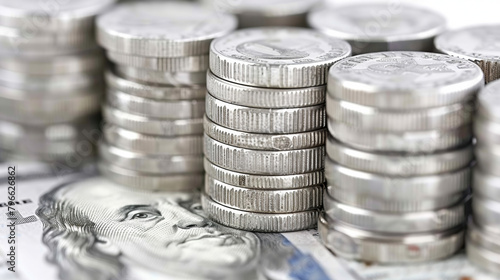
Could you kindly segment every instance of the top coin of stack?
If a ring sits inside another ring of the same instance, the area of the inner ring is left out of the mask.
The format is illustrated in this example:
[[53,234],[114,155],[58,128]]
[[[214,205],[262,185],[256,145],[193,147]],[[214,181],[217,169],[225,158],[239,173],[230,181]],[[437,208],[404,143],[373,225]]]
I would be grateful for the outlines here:
[[417,7],[402,5],[398,2],[390,1],[384,4],[378,3],[368,4],[364,3],[337,7],[333,9],[318,9],[309,14],[308,21],[311,27],[336,38],[347,40],[351,44],[354,54],[359,54],[383,51],[433,51],[433,39],[446,29],[446,19],[441,15],[429,10]]
[[309,11],[320,4],[324,0],[251,0],[253,1],[243,0],[230,1],[224,0],[203,0],[205,5],[216,11],[228,13],[236,15],[239,21],[239,27],[243,28],[273,26],[280,26],[303,27],[307,26],[306,18]]
[[35,0],[17,1],[0,0],[0,149],[4,156],[61,162],[72,168],[85,160],[92,159],[93,149],[90,140],[85,138],[84,132],[96,127],[103,87],[102,70],[104,58],[94,39],[94,19],[96,15],[111,6],[116,1],[112,0],[57,1],[53,3]]
[[445,55],[421,52],[382,52],[355,56],[335,64],[330,71],[327,100],[328,129],[331,134],[327,141],[327,157],[325,171],[328,186],[324,201],[325,215],[319,222],[321,236],[327,246],[338,255],[346,258],[381,263],[409,263],[430,261],[450,256],[462,247],[470,193],[470,166],[473,159],[471,122],[474,109],[471,102],[485,83],[482,70],[470,61]]
[[500,169],[500,81],[496,81],[487,85],[483,91],[479,94],[477,104],[477,115],[475,120],[474,129],[477,141],[475,151],[478,164],[475,168],[473,190],[474,190],[473,211],[474,221],[470,224],[469,229],[467,247],[467,253],[470,260],[477,265],[495,273],[500,273]]
[[104,128],[105,141],[100,145],[101,171],[110,178],[124,185],[151,190],[191,190],[201,187],[203,180],[202,135],[203,131],[202,119],[205,111],[206,73],[208,66],[208,54],[211,41],[236,29],[237,24],[236,17],[229,15],[220,15],[204,9],[197,4],[175,2],[146,2],[121,4],[97,19],[98,41],[107,51],[107,56],[115,65],[107,74],[108,92],[104,115],[108,126]]
[[466,59],[476,63],[484,72],[486,83],[491,82],[500,78],[500,25],[491,25],[489,26],[477,26],[446,32],[439,36],[435,40],[435,46],[438,51],[449,55]]
[[314,227],[322,203],[324,155],[324,145],[326,137],[324,104],[326,92],[325,85],[329,66],[350,54],[350,47],[345,41],[334,39],[309,29],[284,28],[257,28],[241,30],[215,40],[211,45],[210,66],[211,73],[208,74],[205,128],[205,167],[207,174],[205,182],[205,194],[202,199],[204,207],[210,217],[221,224],[246,230],[272,232],[294,231]]

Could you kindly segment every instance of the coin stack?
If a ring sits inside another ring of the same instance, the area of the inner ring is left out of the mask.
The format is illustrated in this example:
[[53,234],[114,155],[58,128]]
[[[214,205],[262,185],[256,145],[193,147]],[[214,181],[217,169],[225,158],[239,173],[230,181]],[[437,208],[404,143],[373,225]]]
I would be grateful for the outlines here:
[[473,211],[474,221],[470,223],[469,228],[467,244],[467,253],[470,260],[476,265],[494,273],[500,274],[500,81],[496,81],[489,84],[479,95],[477,103],[477,114],[474,125],[475,135],[477,140],[477,144],[475,152],[478,164],[475,169],[473,186],[474,192],[474,197],[472,205]]
[[324,202],[325,215],[319,221],[320,234],[326,246],[338,255],[346,258],[379,263],[409,263],[429,261],[449,257],[462,247],[470,190],[470,166],[473,159],[471,126],[473,109],[471,102],[484,83],[481,69],[469,61],[440,54],[420,52],[383,52],[355,56],[335,64],[330,71],[327,100],[328,129],[331,135],[327,138],[327,157],[325,171],[328,186]]
[[466,59],[476,63],[484,72],[486,83],[491,82],[500,78],[500,25],[479,26],[471,27],[463,29],[446,32],[439,36],[435,40],[435,46],[437,50],[445,54]]
[[360,54],[385,51],[434,51],[433,39],[446,29],[446,19],[436,12],[418,7],[402,5],[398,2],[390,1],[386,3],[357,4],[335,7],[335,9],[318,9],[310,13],[308,17],[308,22],[311,27],[333,37],[346,40],[352,45],[353,54]]
[[96,128],[103,90],[102,68],[104,63],[104,57],[95,42],[93,24],[95,16],[113,4],[113,0],[98,1],[92,0],[58,3],[57,7],[36,0],[22,1],[1,0],[0,5],[0,153],[3,158],[37,160],[61,164],[62,168],[78,168],[82,163],[93,159],[95,151],[91,141],[86,138],[86,133]]
[[204,145],[206,178],[205,183],[205,193],[202,199],[204,209],[212,219],[227,226],[251,231],[274,232],[293,231],[314,227],[322,204],[322,194],[324,186],[324,145],[326,137],[325,97],[328,68],[334,63],[350,55],[350,47],[345,41],[333,39],[311,30],[299,28],[275,28],[267,27],[242,30],[215,40],[211,46],[210,61],[211,73],[208,74]]
[[115,65],[107,74],[108,91],[107,96],[107,103],[104,107],[104,117],[107,124],[104,129],[104,140],[100,145],[100,171],[111,179],[126,186],[150,190],[190,190],[197,189],[203,184],[203,117],[205,109],[206,81],[209,47],[212,40],[237,28],[237,19],[233,16],[216,14],[207,10],[196,4],[179,2],[144,2],[120,4],[97,19],[98,42],[106,49],[108,57]]
[[307,13],[324,1],[322,0],[255,0],[251,1],[241,0],[232,1],[222,0],[203,0],[204,4],[214,10],[220,12],[233,14],[237,16],[239,21],[239,27],[244,28],[274,26],[307,27]]

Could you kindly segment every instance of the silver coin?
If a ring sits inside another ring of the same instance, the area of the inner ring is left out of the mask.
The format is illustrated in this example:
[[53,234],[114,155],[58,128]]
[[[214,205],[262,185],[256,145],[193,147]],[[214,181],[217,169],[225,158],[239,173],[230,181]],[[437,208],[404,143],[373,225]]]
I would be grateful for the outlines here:
[[223,127],[216,124],[205,117],[204,120],[204,131],[209,137],[219,142],[236,147],[248,149],[274,151],[295,150],[312,148],[325,145],[327,130],[323,129],[309,132],[292,134],[261,134],[241,132]]
[[476,136],[477,142],[483,145],[500,145],[500,122],[491,121],[478,114],[474,120],[474,135]]
[[344,41],[331,38],[307,29],[297,28],[254,28],[237,31],[214,41],[211,46],[210,69],[216,76],[229,81],[252,86],[275,88],[297,88],[325,85],[328,74],[328,68],[334,63],[349,56],[351,52],[350,46]]
[[340,6],[333,9],[318,9],[309,14],[308,21],[311,27],[336,38],[347,40],[351,45],[355,54],[386,51],[433,51],[433,38],[446,29],[446,19],[441,15],[433,11],[413,6],[402,5],[398,3],[388,3],[368,3]]
[[204,178],[203,173],[192,173],[169,175],[157,175],[146,173],[136,172],[114,166],[112,163],[100,162],[98,166],[101,173],[110,180],[127,187],[150,191],[197,191],[202,187]]
[[319,209],[323,203],[323,185],[287,190],[260,190],[244,188],[229,185],[207,176],[205,178],[205,191],[208,196],[217,203],[235,209],[252,212],[273,214],[299,212]]
[[109,105],[125,112],[153,118],[172,119],[198,119],[203,117],[205,112],[205,103],[203,99],[199,100],[180,100],[176,101],[166,100],[157,100],[144,98],[112,90],[108,90],[107,99]]
[[361,209],[384,212],[405,213],[427,211],[432,211],[444,208],[449,207],[462,201],[470,194],[470,191],[463,192],[434,197],[428,197],[420,199],[410,198],[398,200],[390,199],[382,199],[376,196],[367,196],[366,194],[356,193],[351,190],[348,190],[344,187],[340,187],[336,185],[328,185],[327,190],[328,194],[338,201]]
[[411,109],[447,106],[458,103],[463,103],[473,99],[475,95],[484,85],[483,75],[481,69],[473,63],[463,59],[451,57],[447,55],[421,52],[383,52],[361,55],[346,59],[334,65],[330,70],[329,75],[328,92],[334,98],[352,103],[384,109]]
[[221,143],[205,135],[204,139],[204,153],[206,158],[211,162],[218,166],[232,171],[258,175],[289,175],[313,172],[324,168],[324,146],[314,148],[288,151],[266,151],[245,149],[231,146]]
[[450,207],[431,211],[410,212],[406,213],[374,211],[359,208],[338,202],[328,195],[324,195],[324,205],[325,213],[330,219],[347,224],[354,227],[369,231],[391,234],[410,234],[445,231],[465,224],[468,213],[466,205],[469,201],[462,201],[457,204]]
[[488,174],[481,170],[480,166],[474,169],[473,184],[473,189],[475,194],[482,197],[486,197],[496,201],[500,201],[500,176],[496,176]]
[[210,44],[213,39],[224,35],[236,29],[237,21],[234,16],[222,14],[207,10],[195,3],[169,2],[143,2],[139,3],[129,3],[120,5],[97,18],[97,25],[98,41],[105,48],[111,51],[140,56],[159,57],[174,57],[203,55],[208,53]]
[[479,93],[477,100],[477,110],[479,115],[488,120],[495,122],[500,123],[500,81],[496,81],[489,84]]
[[306,107],[325,104],[326,86],[320,86],[307,88],[291,89],[282,89],[260,88],[241,85],[223,80],[215,76],[209,71],[207,75],[207,89],[210,94],[221,101],[237,105],[260,108],[271,108],[276,109],[291,108]]
[[498,237],[493,233],[489,232],[482,228],[481,228],[474,223],[472,219],[468,224],[468,232],[467,237],[469,242],[472,242],[477,245],[481,247],[486,248],[494,252],[500,253],[500,243]]
[[206,87],[203,85],[193,85],[186,87],[160,86],[154,85],[148,85],[139,83],[125,79],[117,75],[112,71],[108,71],[106,74],[106,81],[109,87],[117,91],[140,97],[165,100],[181,100],[204,99],[206,94]]
[[395,132],[418,131],[441,130],[452,130],[466,125],[471,124],[475,108],[473,103],[460,103],[442,107],[436,107],[425,109],[403,110],[391,110],[375,108],[339,100],[328,95],[326,105],[327,115],[332,119],[363,130],[382,132]]
[[475,146],[475,156],[479,166],[484,173],[489,174],[496,176],[500,176],[500,145],[484,145],[480,143]]
[[104,65],[104,56],[101,50],[96,49],[84,52],[82,53],[45,57],[33,56],[24,56],[14,55],[14,53],[4,52],[0,52],[0,68],[11,72],[15,72],[30,75],[60,75],[85,72],[88,72],[93,70],[100,71]]
[[466,250],[469,261],[474,265],[496,275],[500,274],[500,253],[489,250],[489,248],[482,247],[473,242],[468,239],[466,243]]
[[60,32],[91,31],[94,23],[94,17],[103,11],[111,7],[117,0],[89,0],[69,1],[47,2],[41,2],[37,0],[28,0],[18,1],[0,0],[0,25],[21,29],[39,28],[45,32],[51,32],[55,33]]
[[203,138],[201,135],[169,137],[164,137],[142,134],[120,128],[119,127],[110,125],[104,128],[104,137],[109,144],[126,150],[141,153],[155,155],[166,155],[170,156],[183,155],[203,155]]
[[[330,159],[326,159],[325,164],[325,176],[331,187],[327,188],[334,196],[335,192],[350,193],[356,194],[360,197],[364,197],[390,201],[415,201],[415,202],[449,196],[465,192],[471,187],[471,168],[467,167],[457,171],[435,175],[409,177],[389,176],[373,173],[359,171],[341,166]],[[414,203],[408,202],[409,205]]]
[[102,100],[102,95],[97,89],[96,92],[72,96],[45,96],[41,94],[32,96],[26,95],[6,95],[5,92],[0,91],[0,118],[7,121],[17,122],[22,124],[39,125],[70,122],[92,115],[98,114]]
[[127,66],[118,65],[115,67],[117,73],[123,77],[137,82],[146,83],[165,85],[176,86],[184,86],[206,84],[206,72],[165,72],[131,67]]
[[492,233],[496,235],[500,235],[500,201],[496,201],[486,197],[475,195],[472,204],[472,208],[474,220],[476,224],[485,230]]
[[324,173],[323,171],[317,171],[309,173],[279,176],[254,175],[236,172],[224,169],[216,165],[205,159],[204,164],[206,174],[214,179],[224,183],[238,187],[252,189],[264,189],[268,190],[281,189],[294,189],[320,185],[325,182]]
[[447,231],[418,234],[406,234],[390,235],[366,231],[328,220],[321,214],[318,224],[318,229],[321,238],[325,246],[334,252],[336,255],[347,259],[384,264],[408,264],[435,261],[452,256],[462,248],[464,241],[464,227],[455,228]]
[[431,154],[419,154],[413,155],[402,153],[380,153],[366,152],[354,149],[344,145],[331,137],[328,137],[326,148],[327,154],[329,158],[343,166],[360,171],[376,173],[387,175],[407,177],[415,176],[434,175],[456,171],[470,165],[473,159],[473,146],[469,145],[456,150],[442,152]]
[[471,142],[473,137],[472,128],[470,124],[459,128],[450,130],[416,131],[386,132],[367,131],[330,119],[328,121],[328,130],[332,136],[341,142],[346,143],[355,148],[367,151],[390,152],[427,153],[453,149],[463,146]]
[[146,154],[133,152],[115,147],[103,142],[99,143],[99,155],[105,162],[109,162],[118,167],[133,171],[140,172],[163,175],[172,174],[197,173],[203,173],[203,156],[171,156],[151,154]]
[[210,218],[220,224],[231,227],[248,231],[267,232],[282,232],[297,231],[314,228],[318,219],[319,211],[315,210],[301,212],[282,214],[254,213],[235,209],[218,204],[205,194],[202,194],[201,199],[203,208]]
[[203,72],[209,69],[209,56],[207,55],[182,57],[164,58],[137,56],[110,51],[107,51],[107,57],[115,64],[137,68],[146,69],[157,71],[170,72]]
[[211,121],[227,128],[244,132],[255,133],[280,134],[299,133],[317,130],[325,128],[326,123],[325,108],[321,105],[300,108],[282,109],[268,109],[248,107],[231,104],[217,99],[207,93],[206,100],[206,115]]
[[203,119],[164,120],[164,119],[150,118],[125,112],[106,105],[103,108],[103,115],[106,122],[125,129],[139,133],[169,137],[176,136],[199,135],[203,134]]
[[485,79],[487,83],[500,78],[500,25],[489,25],[487,26],[477,26],[446,32],[442,34],[435,39],[435,46],[437,50],[443,53],[462,58],[467,59],[476,63],[483,69],[485,75]]
[[208,6],[218,11],[222,11],[238,15],[239,28],[243,28],[269,26],[290,26],[305,27],[307,26],[306,17],[307,13],[315,6],[322,2],[321,0],[277,0],[267,1],[263,0],[253,1],[236,1],[228,2],[224,0],[204,0],[203,2]]
[[101,85],[103,80],[102,77],[102,73],[92,71],[84,73],[78,73],[59,75],[32,75],[9,71],[4,69],[0,69],[0,82],[3,87],[31,91],[73,91],[81,89],[85,89]]

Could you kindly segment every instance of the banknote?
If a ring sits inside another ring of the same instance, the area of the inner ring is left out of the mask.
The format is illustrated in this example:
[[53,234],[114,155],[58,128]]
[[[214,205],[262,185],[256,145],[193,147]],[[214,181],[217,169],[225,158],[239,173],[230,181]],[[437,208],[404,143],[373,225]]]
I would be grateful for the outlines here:
[[[237,230],[218,225],[207,218],[201,207],[199,193],[143,192],[118,185],[96,174],[95,169],[89,168],[84,172],[59,174],[52,169],[41,165],[20,165],[0,164],[0,187],[0,254],[0,279],[51,280],[119,280],[194,279],[280,279],[387,280],[490,280],[497,279],[474,269],[463,254],[446,261],[410,266],[386,266],[348,261],[336,257],[322,245],[316,230],[276,234],[254,233]],[[14,173],[20,176],[8,176]]]

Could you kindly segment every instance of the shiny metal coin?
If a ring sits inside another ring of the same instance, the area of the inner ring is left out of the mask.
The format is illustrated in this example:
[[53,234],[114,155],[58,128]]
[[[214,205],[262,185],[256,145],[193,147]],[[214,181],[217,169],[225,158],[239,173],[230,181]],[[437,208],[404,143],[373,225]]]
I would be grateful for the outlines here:
[[277,0],[267,1],[263,0],[251,1],[242,1],[228,2],[224,0],[204,0],[205,5],[218,11],[222,11],[237,15],[239,23],[239,28],[243,28],[267,26],[290,26],[305,27],[307,26],[306,17],[307,13],[315,6],[321,3],[321,0]]
[[323,243],[338,256],[348,259],[385,264],[408,264],[434,261],[450,257],[462,248],[464,241],[464,227],[460,227],[445,231],[416,234],[406,234],[390,235],[361,230],[341,223],[333,222],[321,215],[318,224],[318,230]]
[[12,72],[21,73],[29,75],[56,75],[73,74],[92,71],[94,70],[100,72],[106,62],[102,50],[97,49],[80,53],[55,56],[45,56],[41,57],[37,56],[24,56],[14,55],[14,53],[0,52],[0,68]]
[[217,99],[232,104],[250,107],[279,109],[290,108],[306,107],[325,104],[326,86],[319,86],[306,88],[290,89],[281,89],[261,88],[242,85],[226,81],[217,77],[209,71],[207,75],[207,89],[210,94]]
[[100,44],[105,48],[110,51],[140,56],[159,57],[171,57],[194,56],[207,54],[211,41],[232,31],[237,28],[237,20],[234,16],[222,14],[207,10],[197,4],[177,2],[124,3],[97,18],[97,37]]
[[205,156],[208,160],[216,165],[228,170],[250,174],[263,175],[289,175],[313,172],[324,168],[324,146],[314,148],[288,151],[268,151],[244,149],[227,145],[219,142],[205,135],[204,140],[204,152]]
[[408,177],[440,174],[455,171],[466,167],[470,165],[473,159],[473,149],[472,144],[456,150],[430,154],[415,154],[415,155],[400,153],[380,153],[366,152],[354,149],[344,145],[331,137],[328,137],[326,148],[327,154],[332,160],[345,167],[361,171],[396,176]]
[[197,100],[180,100],[176,101],[166,100],[157,100],[139,97],[113,90],[109,90],[107,96],[108,104],[122,111],[147,117],[167,119],[198,119],[203,117],[205,112],[205,102],[203,99]]
[[443,53],[462,58],[467,59],[479,65],[484,72],[486,82],[488,83],[500,78],[500,25],[490,25],[486,26],[477,26],[464,28],[464,29],[449,31],[442,34],[435,39],[435,46],[437,50]]
[[203,71],[199,72],[168,72],[156,71],[147,69],[135,68],[134,67],[117,65],[115,68],[117,73],[123,77],[137,82],[146,83],[166,85],[175,86],[179,86],[200,85],[206,83],[206,72]]
[[384,212],[405,213],[425,211],[432,211],[449,207],[462,201],[470,194],[469,190],[462,192],[433,197],[426,197],[421,199],[413,198],[402,199],[398,200],[379,198],[379,196],[370,196],[360,193],[356,193],[343,187],[339,187],[335,185],[328,185],[327,190],[328,194],[338,201],[348,205],[363,209]]
[[136,96],[146,98],[166,100],[181,100],[204,99],[207,91],[205,85],[194,85],[186,87],[163,86],[153,85],[148,85],[139,83],[125,79],[117,75],[112,71],[108,71],[106,74],[106,81],[109,87],[114,90]]
[[332,66],[329,73],[328,94],[337,99],[361,105],[384,109],[404,110],[409,109],[431,109],[431,107],[439,107],[471,101],[484,84],[483,73],[477,65],[464,59],[456,58],[447,55],[421,52],[384,52],[380,53],[372,53],[348,58]]
[[325,108],[321,105],[300,108],[282,109],[268,109],[248,107],[230,104],[215,98],[207,93],[206,102],[206,116],[213,122],[221,126],[234,130],[251,133],[278,134],[300,133],[304,132],[317,130],[325,128],[326,124]]
[[324,195],[324,204],[325,214],[332,220],[344,223],[363,230],[391,234],[411,234],[431,232],[445,231],[465,224],[469,212],[467,207],[468,201],[462,201],[448,208],[439,209],[432,211],[409,212],[407,213],[391,212],[373,211],[355,207],[338,202],[328,195]]
[[353,127],[364,130],[382,132],[430,131],[431,130],[452,130],[466,125],[471,124],[475,106],[471,103],[460,103],[448,106],[425,109],[403,110],[397,110],[379,109],[375,107],[370,107],[340,100],[328,96],[326,104],[327,115],[333,120],[344,123]]
[[118,167],[139,172],[164,175],[171,174],[198,173],[203,173],[203,156],[170,156],[153,154],[149,154],[133,152],[115,147],[103,142],[99,143],[99,155],[105,162],[109,162]]
[[474,219],[475,223],[480,227],[487,231],[495,234],[496,235],[500,235],[500,201],[496,201],[486,197],[475,195],[472,203],[472,207]]
[[215,75],[225,80],[251,86],[275,88],[297,88],[317,86],[326,84],[328,73],[328,68],[334,63],[349,56],[351,52],[349,44],[344,41],[331,38],[311,30],[299,28],[255,28],[237,31],[216,40],[211,44],[210,69]]
[[171,120],[160,119],[154,118],[150,118],[125,112],[107,105],[103,106],[103,113],[106,123],[112,124],[127,130],[133,131],[138,133],[170,137],[175,136],[199,135],[203,134],[203,119],[193,119]]
[[347,143],[354,148],[367,151],[384,152],[428,153],[453,149],[463,146],[471,142],[473,137],[472,126],[468,125],[455,129],[442,131],[441,130],[425,131],[378,132],[364,130],[330,119],[328,121],[328,130],[332,136],[341,142]]
[[257,150],[278,151],[306,149],[325,145],[327,131],[324,129],[308,132],[292,134],[262,134],[241,132],[223,127],[214,123],[206,117],[204,119],[204,131],[209,137],[219,142],[229,145],[241,148]]
[[468,233],[467,235],[468,241],[473,243],[481,247],[485,248],[494,252],[500,253],[500,242],[497,235],[493,233],[489,232],[475,224],[472,219],[468,224]]
[[477,111],[480,116],[487,120],[495,122],[500,124],[500,81],[496,81],[489,84],[479,93],[477,100]]
[[202,72],[208,70],[209,66],[209,56],[207,55],[194,56],[165,58],[159,57],[155,57],[137,56],[126,54],[111,51],[107,51],[107,57],[114,63],[119,65],[164,72]]
[[476,244],[468,239],[466,243],[466,250],[469,261],[474,265],[497,275],[500,274],[500,253],[492,251],[487,248],[482,247]]
[[121,168],[115,166],[111,163],[101,161],[98,165],[101,174],[113,181],[124,186],[150,191],[197,191],[203,186],[203,173],[196,173],[188,174],[190,173],[171,175],[158,175],[146,173],[136,172]]
[[325,175],[330,186],[328,190],[332,196],[337,196],[336,193],[343,194],[353,193],[362,198],[370,198],[382,200],[398,202],[398,201],[407,202],[409,206],[422,201],[435,199],[464,193],[471,187],[471,168],[467,167],[456,171],[435,175],[406,177],[392,176],[388,176],[376,173],[371,173],[359,171],[342,166],[327,158],[325,162]]
[[71,1],[47,2],[41,2],[37,0],[28,0],[18,1],[0,0],[0,26],[7,26],[19,29],[26,29],[30,26],[39,28],[46,32],[58,33],[59,32],[90,32],[94,25],[94,17],[105,10],[111,7],[117,0],[87,0]]
[[315,210],[283,214],[255,213],[239,210],[224,206],[215,202],[207,194],[202,194],[201,200],[203,208],[210,218],[220,224],[231,227],[248,231],[267,232],[285,232],[296,231],[314,228],[318,219],[319,211]]
[[482,145],[481,143],[475,146],[475,155],[479,166],[484,173],[489,174],[496,176],[500,176],[500,145]]
[[308,21],[311,27],[336,38],[347,40],[353,48],[353,53],[357,54],[386,51],[433,51],[433,38],[438,35],[446,29],[446,19],[441,15],[433,11],[417,7],[387,2],[389,3],[368,3],[340,6],[330,9],[318,9],[309,14]]
[[183,155],[203,155],[203,136],[199,135],[170,137],[164,137],[142,134],[120,128],[119,127],[110,125],[104,128],[104,137],[109,144],[126,150],[140,153],[156,155],[166,155],[170,156]]
[[254,175],[227,170],[216,165],[205,159],[204,164],[206,174],[217,181],[238,187],[252,189],[263,189],[267,190],[286,189],[295,189],[319,185],[323,184],[325,182],[324,173],[322,170],[313,172],[300,174],[279,176]]
[[321,208],[323,201],[323,185],[287,190],[280,190],[276,189],[270,190],[262,190],[243,188],[229,185],[207,176],[205,178],[205,191],[208,196],[217,203],[224,205],[224,206],[239,210],[260,213],[290,213],[313,210]]
[[[481,170],[481,166],[479,166],[474,169],[473,183],[473,187],[474,193],[481,197],[489,198],[496,201],[500,201],[500,176],[496,176],[488,174]],[[484,163],[487,164],[489,163]]]
[[474,134],[479,144],[487,146],[492,145],[496,145],[500,146],[500,122],[492,121],[486,119],[480,115],[476,115],[474,122]]

